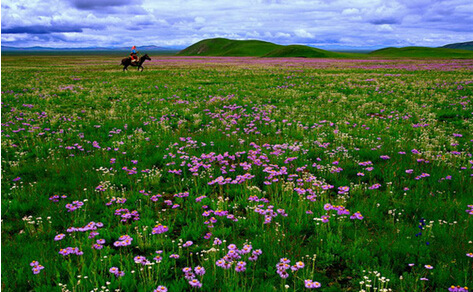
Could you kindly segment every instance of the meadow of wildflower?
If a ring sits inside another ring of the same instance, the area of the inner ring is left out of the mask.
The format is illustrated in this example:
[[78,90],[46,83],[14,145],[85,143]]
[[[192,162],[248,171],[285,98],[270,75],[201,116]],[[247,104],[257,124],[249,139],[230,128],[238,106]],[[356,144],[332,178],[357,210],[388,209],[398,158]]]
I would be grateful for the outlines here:
[[473,282],[473,121],[473,60],[358,60],[185,57],[151,57],[143,72],[122,72],[119,56],[52,56],[2,55],[2,134],[1,139],[2,291],[427,291],[466,291]]

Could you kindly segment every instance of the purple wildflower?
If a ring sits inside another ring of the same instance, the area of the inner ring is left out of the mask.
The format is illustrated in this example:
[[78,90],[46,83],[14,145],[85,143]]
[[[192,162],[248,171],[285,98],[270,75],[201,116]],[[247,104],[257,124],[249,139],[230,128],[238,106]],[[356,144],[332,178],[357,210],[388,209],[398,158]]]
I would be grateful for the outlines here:
[[201,288],[202,286],[202,285],[197,279],[193,279],[189,281],[189,283],[192,287]]
[[60,234],[56,235],[54,239],[55,241],[59,241],[63,239],[65,236],[65,234]]
[[427,269],[433,269],[433,266],[429,265],[425,265],[423,266]]
[[204,268],[200,266],[198,266],[194,268],[194,270],[195,274],[199,276],[203,276],[205,273],[206,272]]
[[168,291],[167,287],[161,285],[159,286],[154,290],[152,291],[155,292],[166,292]]
[[192,241],[188,241],[182,245],[184,246],[182,247],[189,247],[193,245],[193,242]]
[[322,285],[318,282],[315,282],[311,280],[305,280],[304,283],[305,287],[309,289],[320,288],[321,286]]

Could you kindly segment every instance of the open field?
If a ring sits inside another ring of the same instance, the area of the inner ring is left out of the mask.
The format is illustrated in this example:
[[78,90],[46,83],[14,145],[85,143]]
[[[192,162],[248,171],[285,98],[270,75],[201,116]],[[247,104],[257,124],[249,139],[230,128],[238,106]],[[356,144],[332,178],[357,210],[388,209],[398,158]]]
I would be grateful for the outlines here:
[[269,291],[461,291],[456,286],[473,286],[473,60],[360,60],[187,57],[151,57],[142,73],[131,67],[128,73],[121,72],[120,57],[70,56],[2,56],[2,203],[2,291],[166,291]]

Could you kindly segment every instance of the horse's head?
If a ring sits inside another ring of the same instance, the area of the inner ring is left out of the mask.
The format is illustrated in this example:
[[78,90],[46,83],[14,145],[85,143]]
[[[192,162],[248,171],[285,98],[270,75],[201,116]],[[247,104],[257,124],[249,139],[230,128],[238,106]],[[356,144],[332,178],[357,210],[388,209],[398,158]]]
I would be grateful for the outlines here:
[[151,62],[151,58],[147,55],[149,54],[145,54],[143,57],[143,60],[150,60]]

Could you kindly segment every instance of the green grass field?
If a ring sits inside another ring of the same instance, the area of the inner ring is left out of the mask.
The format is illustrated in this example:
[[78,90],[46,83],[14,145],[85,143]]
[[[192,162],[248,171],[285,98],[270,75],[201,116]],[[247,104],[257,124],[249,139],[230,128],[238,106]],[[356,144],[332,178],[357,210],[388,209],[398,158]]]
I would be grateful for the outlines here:
[[473,60],[343,60],[291,58],[167,57],[150,55],[152,60],[144,64],[145,70],[122,72],[119,56],[73,55],[46,56],[2,55],[2,201],[2,291],[300,291],[457,291],[473,284],[473,146]]
[[454,58],[459,59],[473,59],[473,52],[465,49],[436,48],[420,47],[403,47],[401,48],[386,48],[374,51],[368,54],[369,56],[378,57],[385,58],[383,57],[392,58],[445,58],[450,59]]

